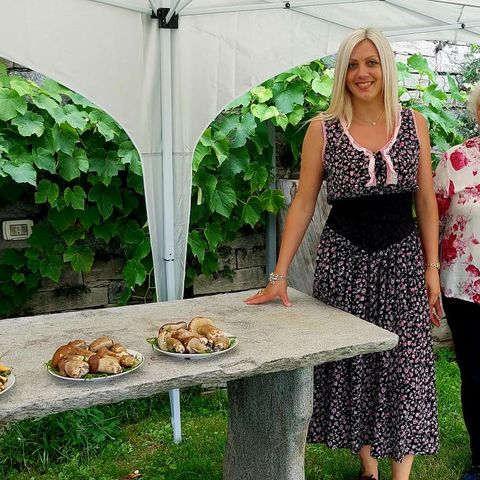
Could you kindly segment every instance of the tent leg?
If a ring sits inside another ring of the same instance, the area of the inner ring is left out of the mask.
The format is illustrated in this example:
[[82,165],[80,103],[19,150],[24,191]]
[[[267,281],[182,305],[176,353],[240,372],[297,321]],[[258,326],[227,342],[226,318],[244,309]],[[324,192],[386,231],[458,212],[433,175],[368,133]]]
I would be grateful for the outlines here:
[[174,443],[178,444],[182,442],[181,426],[180,401],[180,394],[179,389],[174,389],[169,391],[170,404],[171,416],[171,420],[173,431]]
[[[267,217],[266,234],[266,274],[273,272],[275,267],[277,254],[277,238],[276,215],[270,212]],[[272,168],[274,175],[274,179],[270,187],[272,189],[277,189],[276,174],[276,155],[275,132],[275,127],[270,121],[268,124],[268,131],[269,139],[273,147],[272,156]]]

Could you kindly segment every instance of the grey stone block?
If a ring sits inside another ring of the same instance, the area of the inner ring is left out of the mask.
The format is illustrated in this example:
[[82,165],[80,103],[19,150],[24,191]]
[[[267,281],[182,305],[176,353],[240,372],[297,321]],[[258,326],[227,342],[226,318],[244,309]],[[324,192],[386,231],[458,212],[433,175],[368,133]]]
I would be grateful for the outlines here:
[[28,302],[25,306],[25,311],[31,314],[41,314],[74,310],[106,306],[108,303],[108,287],[100,287],[98,288],[92,288],[84,290],[67,290],[64,295],[59,291],[41,291],[34,295],[33,299]]
[[252,267],[258,267],[265,268],[266,258],[266,251],[264,247],[259,247],[251,249],[236,249],[236,265],[238,269],[242,269]]
[[220,276],[208,278],[201,274],[194,282],[194,295],[204,295],[222,292],[229,292],[245,290],[252,288],[258,288],[264,286],[266,282],[265,272],[264,268],[259,267],[255,267],[235,271],[232,279]]
[[123,278],[122,273],[125,263],[124,258],[113,258],[108,261],[95,261],[92,267],[91,271],[84,274],[84,280],[86,284],[102,281],[120,280]]
[[233,249],[239,249],[241,248],[246,249],[250,249],[256,247],[265,247],[265,240],[262,234],[255,233],[248,235],[242,235],[238,237],[233,241],[226,244]]

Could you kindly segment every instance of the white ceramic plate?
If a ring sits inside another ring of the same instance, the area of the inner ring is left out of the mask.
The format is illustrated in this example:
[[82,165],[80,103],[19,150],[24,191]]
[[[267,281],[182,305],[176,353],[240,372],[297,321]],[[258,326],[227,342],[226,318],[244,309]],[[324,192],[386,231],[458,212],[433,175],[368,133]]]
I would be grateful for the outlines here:
[[48,365],[47,364],[47,369],[49,373],[53,376],[63,380],[77,382],[88,382],[103,381],[108,380],[130,374],[139,368],[144,363],[144,358],[142,354],[138,352],[133,350],[127,349],[127,352],[135,357],[139,362],[136,366],[125,371],[117,374],[108,374],[105,376],[89,378],[74,378],[61,376],[56,369]]
[[153,349],[158,352],[164,355],[170,356],[176,358],[197,360],[204,359],[223,354],[227,353],[235,348],[238,344],[238,339],[230,334],[226,333],[227,336],[230,340],[230,345],[227,349],[219,351],[207,353],[193,353],[195,354],[187,353],[178,353],[161,350],[155,342],[151,344]]
[[15,381],[15,377],[13,374],[9,374],[7,382],[3,385],[5,385],[5,387],[1,392],[0,390],[0,395],[6,392],[7,391],[14,385]]

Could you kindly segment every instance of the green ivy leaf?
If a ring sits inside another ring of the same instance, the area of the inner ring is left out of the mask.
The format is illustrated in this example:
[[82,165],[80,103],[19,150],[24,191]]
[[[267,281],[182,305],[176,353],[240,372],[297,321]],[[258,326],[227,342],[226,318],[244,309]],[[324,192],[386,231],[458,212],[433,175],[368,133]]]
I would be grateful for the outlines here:
[[122,188],[121,192],[122,202],[122,217],[128,217],[132,212],[136,211],[139,205],[139,200],[137,195],[131,191],[126,189]]
[[29,163],[22,163],[17,165],[12,163],[6,162],[0,158],[0,175],[2,171],[6,174],[10,176],[16,183],[27,183],[36,186],[37,173],[33,166]]
[[64,262],[71,262],[72,267],[75,272],[89,272],[92,267],[94,258],[94,254],[93,250],[89,247],[85,245],[70,245],[65,251],[63,258]]
[[273,97],[273,93],[272,90],[262,85],[260,85],[250,90],[251,95],[260,103],[264,103],[271,99]]
[[13,280],[15,284],[19,285],[19,284],[24,282],[25,280],[25,276],[23,273],[15,272],[12,276],[12,280]]
[[123,164],[128,164],[130,171],[140,176],[143,175],[143,169],[139,153],[133,145],[131,141],[127,141],[121,143],[119,147],[118,154]]
[[[34,247],[41,250],[52,246],[58,241],[54,233],[49,224],[45,223],[40,223],[34,225],[32,229],[32,233],[27,242],[29,246]],[[36,258],[39,256],[31,250],[27,250],[26,255],[30,258]]]
[[266,210],[271,213],[277,213],[280,209],[284,207],[284,203],[285,199],[283,194],[281,191],[268,189],[262,193],[260,197],[261,205],[262,209]]
[[147,237],[137,244],[133,252],[133,258],[139,260],[140,260],[148,256],[151,252],[151,248],[150,239]]
[[78,225],[74,226],[76,227],[70,228],[69,228],[63,232],[62,233],[62,237],[64,240],[67,246],[73,245],[74,244],[79,240],[83,240],[85,237],[85,231]]
[[216,247],[224,241],[222,226],[218,223],[208,223],[206,226],[204,235],[208,242],[210,248],[213,252],[216,248]]
[[333,79],[329,75],[325,74],[320,77],[314,79],[311,85],[314,92],[326,97],[330,97],[333,87]]
[[18,116],[10,122],[17,127],[20,134],[25,137],[29,137],[35,134],[38,138],[43,134],[44,130],[44,123],[42,115],[27,111],[23,116]]
[[42,179],[39,183],[35,195],[35,203],[40,204],[48,202],[52,207],[55,204],[59,194],[59,188],[57,184],[46,179]]
[[248,168],[250,160],[250,156],[246,147],[242,147],[242,148],[230,150],[228,159],[223,163],[221,167],[222,177],[228,180],[234,177],[236,174],[245,172]]
[[81,176],[81,172],[87,173],[89,166],[89,161],[84,150],[76,148],[72,153],[72,155],[66,155],[62,153],[59,153],[58,158],[58,167],[60,175],[66,180],[70,181]]
[[78,133],[73,128],[66,124],[59,125],[55,124],[52,130],[52,134],[53,140],[55,147],[55,151],[60,151],[68,155],[72,155],[76,144],[79,139]]
[[45,170],[53,174],[56,172],[56,162],[54,157],[52,153],[45,149],[40,147],[35,150],[33,158],[34,163],[37,167],[37,168]]
[[242,211],[241,218],[242,221],[249,224],[253,229],[260,219],[262,210],[261,205],[260,199],[257,197],[250,197],[247,202],[244,206]]
[[53,98],[55,98],[58,102],[62,102],[61,94],[66,94],[70,91],[55,81],[51,79],[45,79],[41,86],[42,90],[47,93]]
[[423,100],[427,105],[431,105],[438,110],[441,110],[443,107],[443,102],[448,98],[446,94],[438,89],[436,84],[432,84],[427,87],[424,91],[422,96]]
[[98,225],[94,225],[93,230],[96,239],[103,240],[107,244],[109,243],[112,237],[117,235],[118,231],[117,224],[110,221],[102,222]]
[[243,178],[250,181],[250,190],[253,192],[262,190],[265,186],[269,177],[267,169],[263,166],[261,166],[258,162],[254,162],[250,164],[248,169]]
[[188,235],[188,245],[189,245],[193,255],[198,258],[199,262],[203,263],[207,247],[207,243],[204,239],[200,232],[196,230],[191,230]]
[[27,112],[27,105],[26,100],[13,90],[6,88],[0,88],[0,120],[8,121],[16,117],[18,114],[23,115]]
[[40,261],[40,272],[42,276],[51,279],[53,282],[58,283],[64,266],[64,264],[61,257],[57,255],[53,254],[49,254],[48,256]]
[[85,205],[86,194],[82,187],[75,185],[73,188],[67,187],[64,192],[65,205],[72,206],[73,209],[78,210],[83,210]]
[[211,210],[216,212],[223,216],[228,218],[234,206],[237,204],[235,191],[231,188],[228,182],[222,180],[217,183],[217,186],[210,197],[209,202],[209,206]]
[[252,114],[262,122],[275,117],[279,115],[279,110],[274,106],[268,106],[265,104],[252,104],[250,108]]
[[127,261],[127,262],[123,270],[123,276],[125,280],[129,286],[142,285],[146,278],[146,271],[144,266],[139,260],[135,259],[131,259]]
[[127,244],[137,244],[143,241],[146,237],[145,231],[140,227],[136,221],[130,219],[127,223],[121,240]]
[[225,107],[225,110],[229,110],[234,109],[240,106],[245,106],[245,107],[249,106],[251,99],[251,97],[250,92],[246,92],[245,94],[241,96],[234,100]]
[[192,168],[193,172],[197,172],[204,157],[210,153],[211,152],[211,148],[210,147],[205,145],[201,142],[199,142],[196,147],[194,152],[192,164]]
[[18,269],[22,268],[25,264],[25,258],[23,252],[19,250],[11,248],[7,248],[9,249],[4,250],[0,256],[0,265],[4,265],[11,266],[18,270]]
[[305,115],[305,111],[304,107],[299,105],[295,105],[293,112],[289,113],[287,117],[288,117],[288,121],[291,125],[295,126],[297,125],[304,119]]
[[56,110],[58,109],[59,105],[55,100],[48,96],[44,94],[39,94],[32,98],[32,103],[40,109],[47,111],[54,119]]
[[97,107],[92,103],[84,97],[76,92],[69,91],[64,93],[72,100],[74,104],[82,107],[86,109],[87,108],[91,108],[96,109]]
[[87,125],[89,120],[88,115],[84,112],[79,111],[78,108],[73,105],[66,105],[63,107],[64,117],[63,121],[69,124],[73,128],[82,131],[84,131]]
[[119,189],[117,183],[113,182],[108,186],[100,183],[93,186],[90,190],[88,196],[89,201],[96,203],[98,209],[104,220],[108,219],[113,214],[113,207],[122,208],[122,202]]
[[427,60],[420,54],[412,54],[407,60],[407,65],[421,74],[426,74],[431,81],[434,81],[435,75],[433,71],[429,68]]
[[99,133],[104,137],[106,141],[112,141],[116,135],[120,134],[120,129],[114,120],[107,114],[99,110],[95,110],[89,113],[89,118],[93,125],[95,125]]
[[214,273],[218,271],[219,268],[218,263],[218,258],[216,254],[212,252],[207,252],[205,256],[204,260],[202,263],[202,273],[209,277]]
[[107,155],[104,150],[96,150],[90,157],[90,172],[97,172],[103,183],[108,186],[110,184],[112,177],[117,176],[119,171],[123,170],[123,164],[119,160],[116,152],[110,150]]
[[192,184],[198,187],[199,192],[205,191],[207,198],[211,198],[217,186],[218,181],[216,177],[202,169],[193,176],[192,180]]
[[79,221],[86,231],[90,230],[92,224],[99,225],[101,218],[98,209],[94,208],[86,208],[83,210],[81,210],[77,213]]
[[24,78],[13,76],[10,80],[10,87],[17,92],[20,97],[31,96],[38,87],[31,82],[23,79]]
[[274,103],[278,110],[285,115],[291,113],[293,110],[295,105],[303,105],[304,99],[303,87],[301,83],[296,83],[286,84],[278,82],[274,86]]
[[74,225],[77,219],[77,214],[75,210],[71,207],[66,207],[61,210],[57,210],[56,208],[51,208],[48,212],[47,216],[48,220],[53,226],[58,233],[65,231],[69,227]]

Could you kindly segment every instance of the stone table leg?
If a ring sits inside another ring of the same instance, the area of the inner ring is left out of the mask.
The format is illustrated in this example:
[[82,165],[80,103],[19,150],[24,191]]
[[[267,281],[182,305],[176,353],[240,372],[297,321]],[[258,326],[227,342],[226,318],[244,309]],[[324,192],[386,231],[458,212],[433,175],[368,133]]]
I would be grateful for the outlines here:
[[313,366],[292,371],[258,375],[228,382],[229,410],[228,435],[224,461],[224,480],[304,480],[304,459],[306,435],[313,406]]

